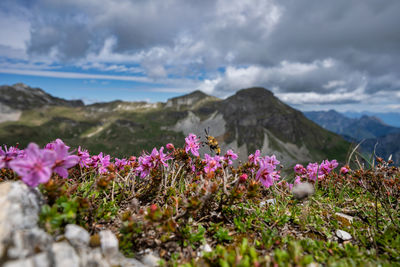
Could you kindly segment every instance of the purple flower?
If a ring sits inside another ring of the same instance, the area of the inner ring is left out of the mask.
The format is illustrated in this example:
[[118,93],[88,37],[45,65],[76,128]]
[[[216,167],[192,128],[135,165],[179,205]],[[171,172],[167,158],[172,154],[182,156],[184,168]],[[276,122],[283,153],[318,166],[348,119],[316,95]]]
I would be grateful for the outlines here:
[[[317,177],[318,174],[317,174],[319,167],[318,163],[309,163],[307,166],[307,175],[310,180],[315,181],[316,181]],[[320,172],[322,172],[321,169]]]
[[263,158],[262,158],[258,161],[259,165],[259,168],[256,175],[256,179],[260,181],[264,186],[268,188],[273,185],[274,182],[280,179],[280,175],[279,171],[276,171],[276,165],[280,163],[277,161],[275,156],[274,155],[270,157],[267,156]]
[[153,166],[156,167],[160,166],[161,164],[165,166],[166,167],[168,167],[168,165],[166,162],[166,160],[168,160],[172,158],[163,153],[164,147],[161,147],[159,151],[155,148],[153,148],[152,152],[150,155]]
[[10,162],[10,166],[16,173],[22,177],[22,181],[26,183],[29,186],[34,187],[41,183],[46,183],[50,179],[52,172],[52,167],[54,166],[56,159],[56,154],[54,151],[46,149],[40,149],[35,143],[30,143],[25,150],[25,158],[18,158]]
[[303,165],[299,164],[296,164],[294,168],[294,171],[298,174],[306,174],[307,172],[305,168],[304,169]]
[[260,157],[260,150],[256,150],[256,152],[255,152],[253,156],[253,154],[249,155],[248,159],[249,163],[254,163],[252,164],[257,165]]
[[45,146],[49,150],[55,151],[56,155],[56,160],[54,168],[53,166],[53,171],[55,172],[63,178],[67,178],[68,176],[68,169],[76,165],[79,161],[79,157],[75,155],[70,155],[68,151],[69,147],[64,144],[62,140],[58,139],[55,140],[55,141]]
[[258,160],[258,164],[260,165],[264,164],[262,165],[271,165],[275,170],[276,166],[280,163],[278,160],[277,161],[275,155],[271,155],[273,156],[266,156],[262,158],[259,158]]
[[340,169],[340,173],[345,174],[347,174],[349,172],[349,168],[346,166],[345,166]]
[[136,171],[141,174],[140,175],[141,178],[145,178],[150,172],[153,167],[150,156],[145,154],[139,157],[139,167],[136,168]]
[[204,168],[205,173],[209,174],[212,172],[214,172],[223,165],[220,164],[220,162],[222,159],[220,156],[216,155],[213,157],[207,154],[205,154],[205,161],[206,165]]
[[230,165],[233,163],[232,160],[236,160],[238,157],[239,156],[230,149],[226,152],[226,153],[224,157],[224,160],[228,162],[229,166]]
[[275,155],[271,155],[273,156],[265,156],[263,159],[265,162],[274,166],[278,165],[279,164],[281,163],[277,160]]
[[266,187],[268,188],[273,185],[274,181],[275,181],[274,178],[273,174],[274,170],[273,166],[269,164],[264,164],[266,163],[262,162],[261,161],[259,170],[257,171],[256,178],[259,181]]
[[168,143],[166,146],[167,149],[170,150],[174,150],[175,148],[173,144],[172,143]]
[[7,152],[3,151],[2,147],[0,147],[0,169],[7,167],[6,164],[7,163],[6,158],[6,153]]
[[328,165],[331,171],[337,167],[338,165],[337,159],[336,161],[335,159],[331,161],[328,163]]
[[92,160],[88,151],[86,150],[82,150],[81,146],[79,146],[78,149],[79,164],[83,169],[83,167],[87,167],[87,168],[91,166],[92,162]]
[[115,158],[115,166],[116,166],[118,170],[120,170],[124,169],[125,166],[129,164],[128,160],[124,158],[122,159]]
[[21,158],[24,157],[25,153],[25,151],[23,150],[19,150],[18,148],[10,146],[8,149],[7,146],[4,146],[4,151],[2,147],[0,147],[0,169],[3,168],[9,168],[9,162],[17,158]]
[[144,154],[143,155],[139,157],[139,166],[136,170],[140,173],[140,177],[143,178],[147,176],[153,168],[157,168],[162,165],[166,167],[168,167],[168,165],[165,161],[171,159],[171,157],[163,153],[164,147],[161,147],[159,151],[155,148],[153,148],[152,152],[150,155]]
[[102,152],[100,152],[100,153],[97,157],[96,167],[98,167],[98,171],[101,175],[102,174],[107,172],[107,168],[110,164],[110,155],[105,155],[104,157]]
[[196,135],[195,135],[191,133],[185,139],[185,149],[186,153],[188,153],[189,149],[194,156],[199,156],[199,152],[198,151],[200,147],[200,142]]

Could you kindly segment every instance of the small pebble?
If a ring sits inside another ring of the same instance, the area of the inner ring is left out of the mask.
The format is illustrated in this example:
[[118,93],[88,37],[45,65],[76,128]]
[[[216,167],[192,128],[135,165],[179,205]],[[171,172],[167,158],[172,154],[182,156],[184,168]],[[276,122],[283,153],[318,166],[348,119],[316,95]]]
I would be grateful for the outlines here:
[[351,240],[352,238],[352,237],[348,232],[341,230],[338,229],[336,232],[336,234],[340,239],[344,241]]

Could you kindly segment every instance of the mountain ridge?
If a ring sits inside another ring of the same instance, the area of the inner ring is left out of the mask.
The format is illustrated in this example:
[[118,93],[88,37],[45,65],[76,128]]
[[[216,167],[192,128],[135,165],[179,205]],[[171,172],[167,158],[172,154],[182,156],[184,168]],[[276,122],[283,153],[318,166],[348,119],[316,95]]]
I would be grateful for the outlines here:
[[370,154],[375,152],[378,156],[388,159],[391,154],[395,164],[400,164],[400,149],[399,145],[400,135],[400,128],[394,127],[386,124],[381,119],[374,116],[363,115],[359,118],[350,118],[333,110],[328,111],[319,111],[305,112],[305,115],[310,119],[321,125],[323,127],[339,134],[349,141],[355,143],[360,143],[361,151],[366,154]]
[[[247,159],[247,155],[259,149],[265,154],[276,154],[283,163],[289,165],[301,161],[320,161],[328,157],[344,160],[349,144],[337,135],[325,130],[305,117],[301,112],[290,107],[274,96],[272,92],[260,87],[241,89],[226,99],[219,99],[199,91],[195,91],[186,95],[170,99],[165,103],[155,103],[115,101],[75,107],[70,105],[35,107],[27,112],[23,111],[20,119],[14,123],[0,124],[0,142],[12,145],[18,142],[23,146],[29,141],[44,144],[56,138],[62,138],[65,142],[75,146],[81,145],[96,153],[101,151],[119,156],[135,153],[139,154],[144,150],[148,151],[155,147],[159,147],[171,142],[177,145],[183,145],[184,138],[190,131],[201,137],[204,143],[204,129],[209,129],[211,135],[215,136],[220,143],[222,150],[233,149],[239,153],[241,161]],[[208,148],[204,147],[201,153],[210,153]]]

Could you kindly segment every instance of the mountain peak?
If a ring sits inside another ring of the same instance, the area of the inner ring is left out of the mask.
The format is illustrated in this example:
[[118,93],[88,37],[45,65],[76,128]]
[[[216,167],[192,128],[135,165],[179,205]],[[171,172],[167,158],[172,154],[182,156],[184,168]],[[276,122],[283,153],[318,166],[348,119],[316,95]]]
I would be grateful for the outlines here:
[[195,108],[201,104],[202,103],[210,101],[214,101],[219,100],[219,99],[213,96],[208,95],[203,92],[199,90],[197,90],[188,94],[176,97],[167,100],[166,107],[176,107],[178,110],[182,108],[186,108],[191,109]]
[[272,92],[262,87],[250,87],[252,88],[242,89],[238,91],[237,91],[236,95],[240,96],[255,97],[269,97],[274,96]]
[[84,106],[83,102],[80,100],[67,100],[52,96],[39,88],[33,88],[23,83],[17,83],[11,86],[7,85],[0,86],[0,104],[7,106],[12,109],[19,110],[23,110],[52,105],[71,106],[71,107]]

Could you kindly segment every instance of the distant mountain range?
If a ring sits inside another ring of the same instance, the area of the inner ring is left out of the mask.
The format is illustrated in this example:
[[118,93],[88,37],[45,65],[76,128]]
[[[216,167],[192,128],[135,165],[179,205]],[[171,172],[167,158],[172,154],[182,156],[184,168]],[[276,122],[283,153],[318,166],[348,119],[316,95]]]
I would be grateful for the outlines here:
[[346,116],[350,118],[359,118],[365,115],[369,116],[373,116],[378,118],[380,119],[386,124],[396,127],[400,127],[400,112],[397,113],[395,112],[380,113],[364,111],[360,112],[352,112],[348,111],[343,113]]
[[[22,148],[32,141],[42,145],[59,137],[72,147],[84,146],[94,153],[105,152],[117,156],[139,155],[144,149],[148,151],[155,147],[159,147],[171,142],[179,146],[183,145],[185,135],[192,132],[200,136],[205,142],[205,129],[209,129],[211,135],[215,136],[219,142],[223,152],[230,148],[238,152],[241,160],[246,160],[248,155],[258,149],[264,154],[275,154],[287,168],[298,162],[320,161],[327,158],[344,161],[350,144],[338,135],[324,129],[306,118],[301,112],[290,107],[282,102],[269,91],[263,88],[252,88],[240,90],[234,95],[224,100],[196,91],[186,95],[170,99],[165,103],[130,102],[118,101],[85,105],[80,101],[70,101],[53,97],[40,89],[34,89],[20,83],[12,86],[1,86],[0,109],[2,115],[12,112],[19,114],[0,123],[0,143],[12,145],[18,142]],[[203,147],[202,152],[210,153],[209,147]]]
[[387,159],[391,155],[397,165],[400,161],[400,128],[388,125],[381,120],[374,116],[370,116],[364,115],[359,118],[350,118],[333,110],[327,111],[318,111],[304,112],[305,116],[323,127],[331,131],[341,135],[347,140],[358,143],[362,141],[361,146],[363,153],[373,153],[374,149],[376,154]]
[[39,88],[32,88],[22,83],[18,83],[12,86],[4,85],[0,87],[0,102],[2,106],[7,106],[11,109],[18,110],[26,110],[41,107],[45,105],[50,106],[59,106],[80,107],[85,105],[81,100],[67,100],[55,97],[48,94]]

